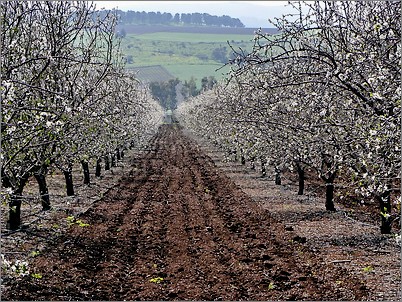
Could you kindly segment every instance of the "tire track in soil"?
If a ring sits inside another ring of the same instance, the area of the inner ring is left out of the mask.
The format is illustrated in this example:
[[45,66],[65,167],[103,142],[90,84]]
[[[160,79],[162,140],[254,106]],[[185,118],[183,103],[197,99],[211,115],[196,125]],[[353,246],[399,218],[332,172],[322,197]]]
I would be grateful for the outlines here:
[[151,143],[149,151],[138,162],[138,167],[100,201],[79,218],[91,225],[85,228],[74,225],[55,242],[50,243],[46,253],[36,258],[34,271],[42,274],[44,279],[36,280],[27,278],[9,288],[2,299],[36,300],[255,300],[352,300],[365,298],[366,292],[360,281],[340,270],[321,263],[322,259],[312,253],[301,243],[293,242],[280,223],[275,221],[214,166],[213,161],[203,153],[193,141],[183,135],[178,126],[163,125]]

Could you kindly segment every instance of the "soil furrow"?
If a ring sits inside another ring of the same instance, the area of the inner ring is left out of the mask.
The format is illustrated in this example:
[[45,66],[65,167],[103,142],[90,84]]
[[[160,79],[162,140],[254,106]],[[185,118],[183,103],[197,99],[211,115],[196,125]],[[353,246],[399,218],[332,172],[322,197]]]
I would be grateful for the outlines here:
[[[47,251],[34,260],[34,270],[42,274],[43,278],[39,280],[27,278],[11,286],[2,298],[24,300],[348,300],[365,298],[366,293],[359,280],[346,275],[342,270],[330,270],[322,264],[322,259],[284,231],[284,225],[274,220],[267,211],[254,202],[227,177],[218,170],[211,159],[203,153],[195,142],[185,136],[177,125],[163,125],[149,147],[147,154],[137,160],[135,169],[118,185],[79,218],[88,223],[88,227],[81,227],[75,223],[56,241],[48,245]],[[337,280],[348,280],[342,291],[336,290],[333,284]],[[326,279],[319,275],[325,271]]]

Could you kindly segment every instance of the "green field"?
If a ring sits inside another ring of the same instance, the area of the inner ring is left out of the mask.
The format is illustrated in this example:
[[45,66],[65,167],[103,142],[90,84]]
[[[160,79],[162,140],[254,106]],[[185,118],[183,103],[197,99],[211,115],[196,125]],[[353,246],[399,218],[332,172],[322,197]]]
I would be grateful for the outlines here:
[[183,81],[188,80],[193,76],[196,80],[197,84],[200,86],[201,79],[206,76],[213,76],[220,80],[230,68],[226,67],[218,71],[214,71],[223,66],[231,56],[232,52],[227,41],[237,50],[239,46],[244,50],[251,50],[253,35],[233,34],[227,34],[186,33],[162,32],[157,33],[139,34],[127,34],[122,41],[122,46],[123,52],[128,60],[127,67],[130,68],[142,66],[157,65],[161,65],[167,69],[173,75]]
[[200,42],[211,43],[225,43],[229,40],[230,41],[242,42],[243,41],[252,41],[253,36],[248,35],[228,34],[230,35],[218,34],[192,33],[177,33],[161,32],[156,33],[140,34],[134,35],[136,39],[142,40],[146,40],[174,42],[187,42],[196,43]]

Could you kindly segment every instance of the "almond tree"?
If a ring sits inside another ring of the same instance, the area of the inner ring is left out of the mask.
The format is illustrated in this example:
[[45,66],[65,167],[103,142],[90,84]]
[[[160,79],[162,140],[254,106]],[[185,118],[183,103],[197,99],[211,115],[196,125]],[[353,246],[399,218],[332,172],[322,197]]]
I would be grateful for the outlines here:
[[[152,122],[160,122],[161,110],[150,97],[138,98],[140,89],[138,82],[123,73],[122,58],[114,32],[116,17],[111,13],[99,15],[95,12],[95,5],[85,2],[70,2],[8,1],[0,3],[2,23],[1,33],[2,127],[2,159],[1,176],[3,186],[8,188],[10,194],[8,227],[15,230],[21,224],[20,211],[23,189],[29,177],[33,175],[38,180],[44,210],[49,209],[50,205],[46,182],[46,175],[50,165],[56,165],[64,172],[67,182],[71,181],[71,167],[76,162],[81,162],[86,173],[85,181],[89,182],[87,161],[103,152],[118,148],[122,143],[118,141],[136,128],[151,124],[149,120],[127,123],[127,117],[142,119],[141,113],[152,117]],[[122,95],[120,85],[127,86],[128,93]],[[68,186],[68,195],[74,194],[72,186]],[[148,113],[137,108],[141,106],[152,111]],[[96,150],[98,146],[105,146],[104,150]],[[150,130],[155,131],[154,123]]]
[[[400,179],[400,149],[398,145],[400,129],[400,24],[401,8],[399,2],[378,1],[374,2],[361,2],[347,1],[343,2],[325,2],[303,3],[309,10],[305,15],[300,7],[296,7],[300,18],[292,23],[284,17],[277,20],[277,25],[283,34],[276,39],[257,32],[255,52],[243,60],[252,65],[278,61],[293,57],[309,63],[308,67],[293,80],[293,85],[309,82],[314,84],[321,83],[332,93],[341,93],[347,97],[343,101],[347,103],[345,110],[354,112],[355,118],[348,128],[349,136],[356,139],[348,144],[349,150],[345,151],[348,155],[349,165],[356,173],[356,177],[364,177],[362,191],[370,190],[369,194],[376,196],[379,201],[382,218],[381,232],[390,233],[390,196],[396,179]],[[347,121],[339,121],[343,127]],[[263,50],[267,55],[261,56]],[[341,101],[337,103],[343,105]]]
[[[375,196],[379,201],[382,220],[381,233],[389,233],[391,224],[391,193],[400,179],[400,66],[400,3],[383,1],[369,2],[335,2],[319,1],[293,4],[297,18],[286,16],[276,19],[276,25],[281,33],[272,37],[257,30],[254,40],[253,50],[247,54],[241,50],[237,51],[232,48],[235,54],[229,79],[232,84],[226,85],[219,94],[219,101],[227,96],[225,106],[212,108],[217,111],[204,116],[196,116],[211,126],[217,126],[221,133],[240,133],[250,133],[265,142],[260,155],[266,154],[278,171],[293,164],[298,168],[300,181],[298,193],[302,193],[304,168],[314,169],[326,185],[326,209],[333,210],[334,181],[339,173],[353,173],[353,182],[360,184],[360,192],[368,197]],[[225,117],[221,126],[212,121],[221,115]],[[239,144],[239,137],[229,143]],[[242,150],[247,149],[247,143],[243,142]]]

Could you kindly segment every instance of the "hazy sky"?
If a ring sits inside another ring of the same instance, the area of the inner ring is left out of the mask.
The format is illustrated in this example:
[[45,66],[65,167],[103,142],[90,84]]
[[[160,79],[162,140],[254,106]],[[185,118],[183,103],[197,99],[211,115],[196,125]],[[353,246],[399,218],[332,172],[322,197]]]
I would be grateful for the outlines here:
[[239,18],[246,27],[273,27],[268,21],[269,18],[279,17],[283,14],[291,12],[292,10],[287,1],[95,1],[97,9],[104,8],[108,9],[117,8],[124,11],[130,10],[137,11],[152,11],[156,12],[183,13],[192,13],[196,12],[203,13],[207,13],[213,15],[228,15],[234,18]]

